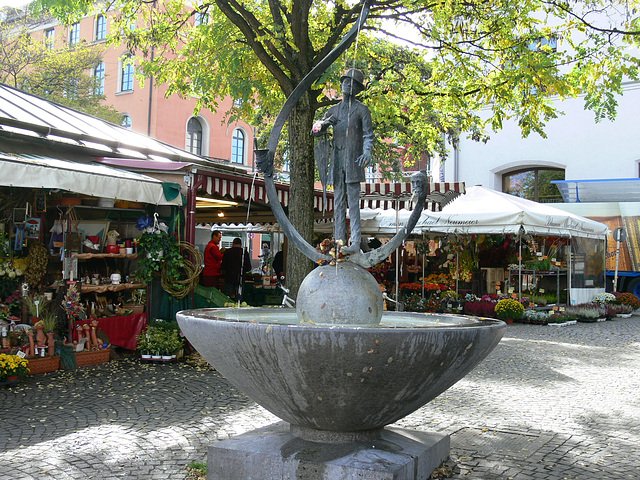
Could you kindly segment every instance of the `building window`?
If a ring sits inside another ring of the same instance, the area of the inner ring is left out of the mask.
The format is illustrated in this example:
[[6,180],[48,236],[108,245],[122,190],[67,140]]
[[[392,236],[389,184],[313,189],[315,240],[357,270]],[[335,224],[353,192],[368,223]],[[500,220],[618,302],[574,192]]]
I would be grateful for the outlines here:
[[132,128],[132,120],[130,116],[125,114],[124,114],[122,118],[121,126],[129,130],[133,129]]
[[120,72],[120,80],[119,84],[121,92],[128,91],[132,91],[134,84],[134,75],[135,71],[134,68],[133,61],[130,55],[124,55],[120,61],[121,65]]
[[96,18],[95,29],[95,40],[97,41],[102,40],[106,38],[106,30],[107,22],[106,17],[102,15],[98,15]]
[[79,43],[80,39],[80,25],[79,23],[75,23],[70,27],[69,40],[69,45],[72,47]]
[[232,152],[231,161],[235,163],[244,164],[245,140],[245,136],[244,132],[240,129],[235,129],[233,133],[232,148]]
[[45,30],[44,34],[45,44],[46,49],[51,50],[53,50],[55,45],[54,46],[55,38],[55,30],[53,28]]
[[187,126],[187,138],[186,147],[187,151],[197,155],[202,155],[202,148],[203,130],[202,125],[198,119],[194,117],[189,119]]
[[540,168],[529,168],[531,169],[520,170],[503,175],[503,192],[523,198],[542,203],[558,203],[563,201],[560,193],[556,185],[551,183],[552,180],[564,180],[565,174],[564,169]]
[[96,82],[95,93],[98,95],[104,95],[105,73],[105,62],[101,62],[94,68],[94,75]]
[[376,183],[378,179],[377,168],[377,166],[373,165],[371,165],[365,168],[365,182],[368,183]]

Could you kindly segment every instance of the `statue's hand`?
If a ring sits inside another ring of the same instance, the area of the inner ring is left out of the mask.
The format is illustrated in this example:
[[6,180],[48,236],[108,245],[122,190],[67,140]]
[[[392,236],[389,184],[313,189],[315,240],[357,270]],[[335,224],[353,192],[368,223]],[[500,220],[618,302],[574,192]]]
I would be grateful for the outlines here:
[[369,153],[364,153],[358,157],[357,162],[357,163],[360,167],[365,168],[370,165],[371,159],[371,154]]

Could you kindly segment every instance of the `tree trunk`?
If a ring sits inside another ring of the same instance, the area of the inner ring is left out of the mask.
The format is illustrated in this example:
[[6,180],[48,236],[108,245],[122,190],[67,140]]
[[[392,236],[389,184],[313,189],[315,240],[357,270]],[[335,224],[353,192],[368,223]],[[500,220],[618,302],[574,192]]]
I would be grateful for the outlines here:
[[[306,241],[312,244],[314,223],[313,190],[315,175],[315,164],[313,152],[314,142],[313,137],[310,133],[313,121],[313,113],[309,104],[309,96],[307,92],[300,100],[289,117],[288,128],[290,152],[290,188],[289,219],[294,227]],[[300,252],[289,242],[287,261],[287,285],[291,290],[293,298],[297,297],[298,290],[301,283],[312,268],[313,262]]]

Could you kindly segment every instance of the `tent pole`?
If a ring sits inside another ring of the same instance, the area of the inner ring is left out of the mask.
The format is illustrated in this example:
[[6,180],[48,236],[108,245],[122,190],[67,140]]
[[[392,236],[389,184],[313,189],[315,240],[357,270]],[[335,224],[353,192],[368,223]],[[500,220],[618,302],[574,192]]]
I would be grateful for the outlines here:
[[456,298],[458,297],[459,283],[459,276],[460,272],[459,267],[459,254],[460,253],[456,252],[456,294]]
[[521,298],[522,282],[522,236],[523,235],[519,234],[519,249],[518,264],[519,278],[518,291],[519,301],[521,301],[522,297]]
[[[399,299],[399,249],[400,248],[396,249],[395,282],[395,293],[396,307],[396,311],[398,311]],[[398,232],[398,225],[399,219],[397,199],[395,204],[396,224],[396,235]]]

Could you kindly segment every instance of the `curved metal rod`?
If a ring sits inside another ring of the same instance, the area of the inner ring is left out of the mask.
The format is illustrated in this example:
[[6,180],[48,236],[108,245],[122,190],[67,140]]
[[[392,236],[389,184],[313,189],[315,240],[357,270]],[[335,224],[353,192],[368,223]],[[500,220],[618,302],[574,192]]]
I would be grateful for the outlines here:
[[[369,0],[364,0],[361,13],[358,20],[337,46],[310,71],[295,88],[286,101],[276,119],[268,141],[267,149],[260,149],[255,151],[255,162],[259,171],[264,174],[265,186],[270,205],[275,217],[287,238],[306,256],[315,262],[326,261],[331,261],[333,257],[319,252],[302,237],[293,226],[286,215],[278,199],[273,177],[273,170],[275,153],[283,127],[296,104],[302,96],[322,74],[355,40],[360,29],[365,22],[369,12]],[[408,225],[395,235],[390,242],[366,254],[358,253],[349,256],[349,260],[367,268],[375,265],[391,254],[411,232],[421,214],[426,196],[426,188],[422,199],[418,198],[418,205],[410,217]]]

